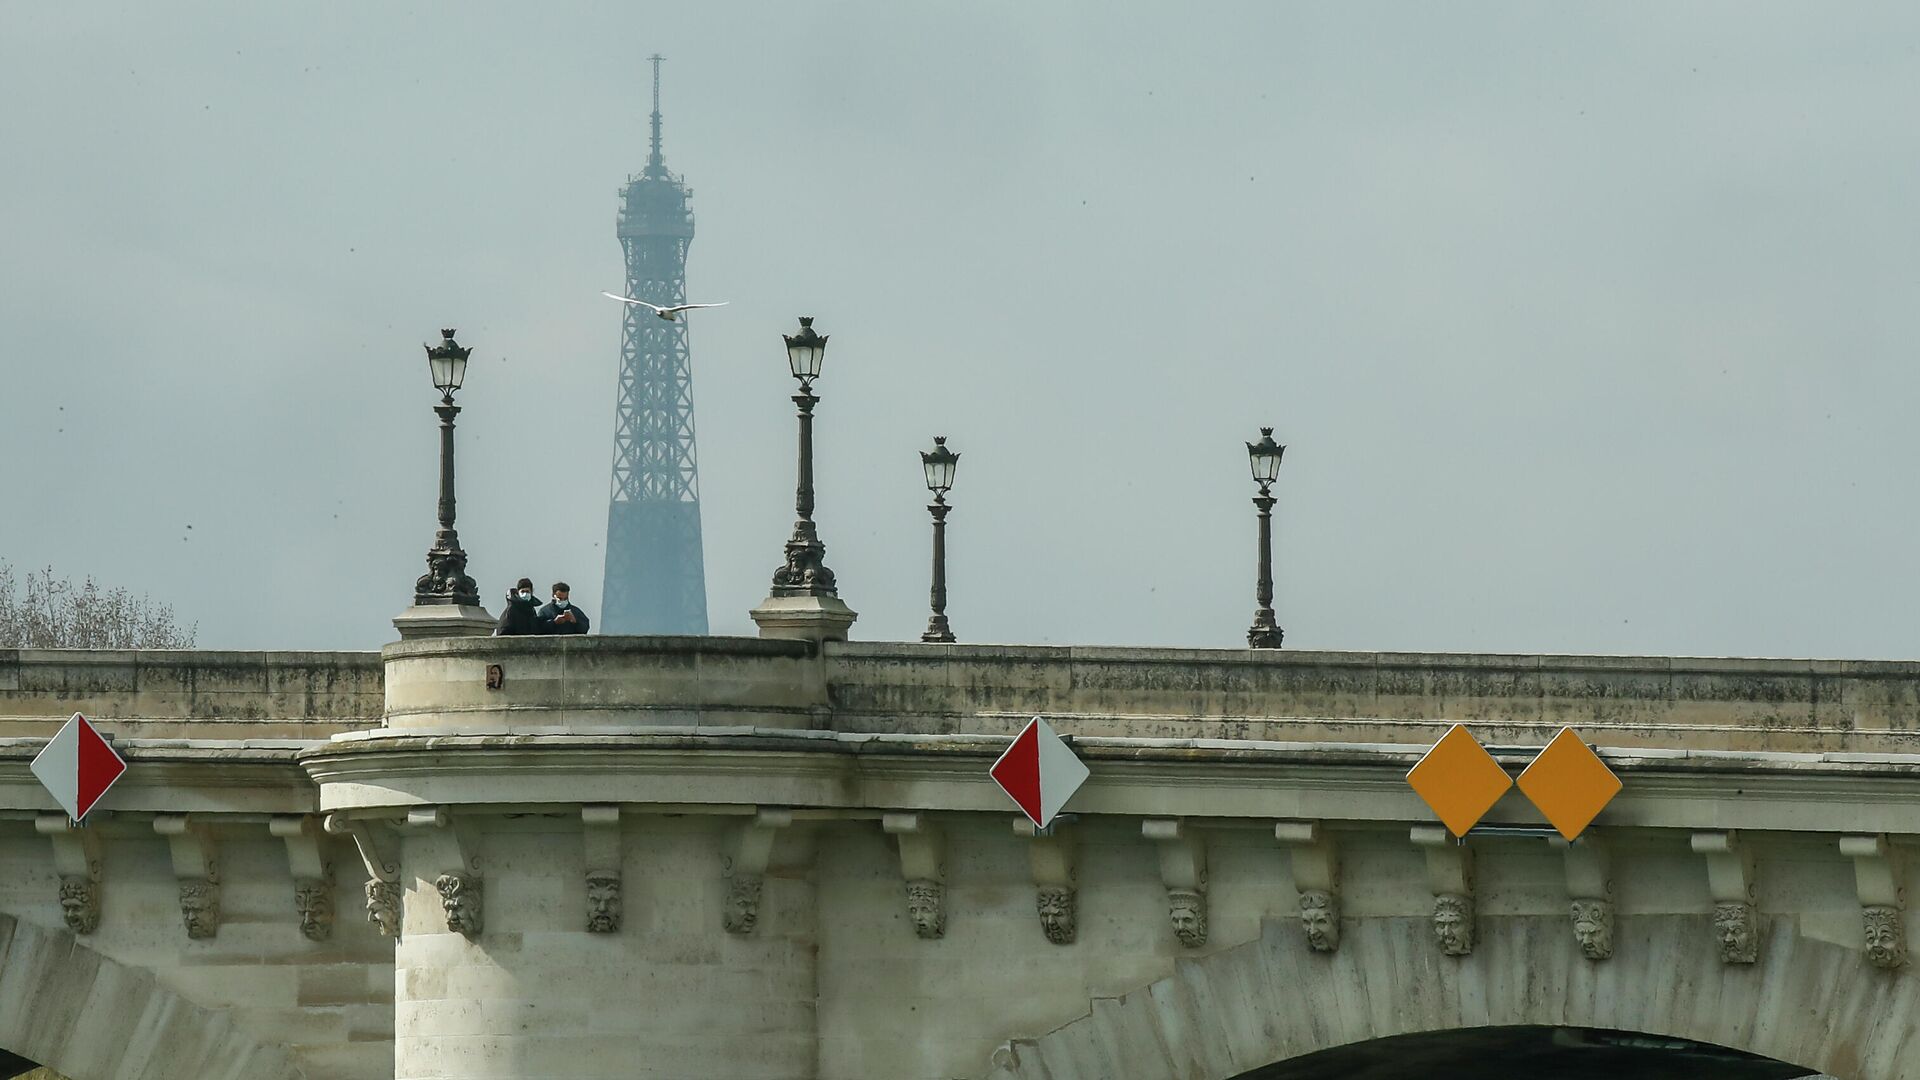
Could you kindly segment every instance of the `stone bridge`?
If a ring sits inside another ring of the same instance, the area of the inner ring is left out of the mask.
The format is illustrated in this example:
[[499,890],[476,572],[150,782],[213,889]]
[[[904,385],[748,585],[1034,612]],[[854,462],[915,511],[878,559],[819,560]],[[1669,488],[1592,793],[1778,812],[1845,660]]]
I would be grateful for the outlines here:
[[[1381,1062],[1475,1057],[1478,1076],[1527,1075],[1529,1056],[1575,1047],[1624,1075],[1920,1079],[1920,982],[1908,960],[1906,899],[1920,824],[1920,663],[994,647],[737,638],[413,638],[376,653],[0,653],[0,1049],[76,1080],[684,1078],[1285,1080],[1383,1075]],[[1577,844],[1557,843],[1518,792],[1457,843],[1405,786],[1408,767],[1456,721],[1515,773],[1564,725],[1595,745],[1626,786]],[[1032,715],[1072,735],[1093,776],[1049,834],[1026,829],[985,770]],[[100,722],[133,767],[83,828],[70,828],[27,769],[46,737],[76,709]],[[1636,1056],[1725,1071],[1631,1071]]]

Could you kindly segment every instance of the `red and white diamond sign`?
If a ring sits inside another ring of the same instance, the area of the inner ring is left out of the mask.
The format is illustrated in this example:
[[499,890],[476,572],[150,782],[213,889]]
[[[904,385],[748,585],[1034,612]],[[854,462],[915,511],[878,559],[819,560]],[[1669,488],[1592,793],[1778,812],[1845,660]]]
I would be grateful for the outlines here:
[[1043,719],[1035,716],[991,768],[990,775],[1037,827],[1045,829],[1089,776],[1089,769]]
[[31,770],[73,821],[81,821],[126,770],[128,765],[83,715],[76,712],[32,762]]

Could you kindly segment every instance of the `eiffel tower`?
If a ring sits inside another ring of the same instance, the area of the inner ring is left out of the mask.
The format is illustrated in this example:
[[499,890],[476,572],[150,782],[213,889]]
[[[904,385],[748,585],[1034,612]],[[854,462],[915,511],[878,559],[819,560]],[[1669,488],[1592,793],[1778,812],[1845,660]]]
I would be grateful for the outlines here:
[[[686,321],[661,319],[642,307],[623,305],[624,315],[604,581],[600,626],[610,634],[706,634],[708,630],[693,411],[691,365]],[[664,306],[685,303],[685,261],[694,230],[688,187],[665,167],[661,146],[660,56],[654,55],[650,154],[644,171],[627,179],[616,231],[625,256],[627,296]]]

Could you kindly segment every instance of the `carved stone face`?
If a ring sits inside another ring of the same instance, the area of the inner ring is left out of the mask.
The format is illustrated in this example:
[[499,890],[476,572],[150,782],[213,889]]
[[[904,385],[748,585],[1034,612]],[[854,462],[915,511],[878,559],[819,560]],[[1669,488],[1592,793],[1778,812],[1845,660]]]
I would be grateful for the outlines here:
[[1047,941],[1056,944],[1069,944],[1074,941],[1076,932],[1076,898],[1074,889],[1064,886],[1042,886],[1037,889],[1037,905],[1040,922]]
[[1168,889],[1169,916],[1176,938],[1186,947],[1198,947],[1205,944],[1208,932],[1206,903],[1204,894],[1192,889]]
[[482,928],[482,906],[481,887],[478,879],[466,873],[451,873],[439,876],[434,884],[441,897],[449,930],[471,938],[480,935]]
[[330,936],[334,915],[334,907],[331,881],[320,879],[302,879],[296,883],[295,900],[302,934],[310,940],[325,940]]
[[1444,954],[1452,956],[1470,955],[1474,942],[1473,911],[1472,901],[1467,897],[1455,894],[1443,894],[1435,897],[1432,928]]
[[1571,912],[1574,934],[1584,953],[1589,959],[1599,960],[1609,958],[1613,950],[1613,930],[1614,918],[1611,902],[1600,899],[1576,899],[1571,902]]
[[917,936],[929,939],[942,937],[944,930],[944,886],[937,882],[921,880],[907,882],[906,887],[908,912]]
[[1316,951],[1331,952],[1337,949],[1340,933],[1338,911],[1333,896],[1327,890],[1309,889],[1300,894],[1300,916],[1304,932],[1311,947]]
[[755,929],[763,888],[763,879],[757,875],[738,874],[729,879],[729,889],[723,917],[723,926],[730,933],[749,934]]
[[586,890],[588,914],[587,926],[588,932],[609,933],[618,931],[622,916],[621,880],[617,875],[596,872],[586,878]]
[[99,917],[98,893],[95,884],[82,877],[70,877],[61,879],[59,898],[63,917],[70,930],[77,934],[90,934],[97,928]]
[[397,883],[371,879],[365,883],[368,920],[375,923],[382,936],[397,939],[400,935],[400,890]]
[[218,886],[207,882],[191,882],[181,884],[179,892],[180,903],[189,939],[208,939],[216,936],[219,920],[219,895]]
[[1902,912],[1895,907],[1875,905],[1863,909],[1866,954],[1871,964],[1886,969],[1898,968],[1906,962],[1907,953]]
[[1721,946],[1723,961],[1730,963],[1754,963],[1757,958],[1757,937],[1755,931],[1755,913],[1751,904],[1740,902],[1725,902],[1716,905],[1713,917],[1715,935]]

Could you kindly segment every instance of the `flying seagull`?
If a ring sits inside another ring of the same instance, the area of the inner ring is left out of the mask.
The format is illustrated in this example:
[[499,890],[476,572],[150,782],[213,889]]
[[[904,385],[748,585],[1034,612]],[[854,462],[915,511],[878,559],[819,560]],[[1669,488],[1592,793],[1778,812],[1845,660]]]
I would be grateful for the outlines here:
[[668,307],[659,307],[643,301],[603,291],[604,296],[637,306],[646,308],[662,319],[676,322],[676,313],[694,309],[710,308],[725,306],[726,302],[710,304],[684,304]]

